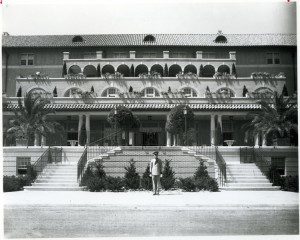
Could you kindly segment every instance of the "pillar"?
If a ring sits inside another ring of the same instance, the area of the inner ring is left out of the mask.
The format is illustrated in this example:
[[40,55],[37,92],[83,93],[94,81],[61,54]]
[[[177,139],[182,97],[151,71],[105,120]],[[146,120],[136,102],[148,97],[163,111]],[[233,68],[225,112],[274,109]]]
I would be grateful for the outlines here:
[[35,133],[34,136],[34,146],[39,146],[39,142],[40,138],[38,133]]
[[136,57],[135,54],[136,56],[136,51],[130,51],[130,58],[136,58]]
[[254,137],[255,147],[258,147],[259,145],[259,134],[256,134]]
[[167,136],[167,142],[166,140],[167,144],[166,144],[169,148],[171,145],[171,136],[170,132],[167,131],[166,138]]
[[173,146],[176,146],[176,135],[174,133],[173,138]]
[[266,134],[264,133],[262,133],[262,146],[266,146]]
[[69,54],[70,56],[69,52],[63,52],[63,60],[68,60],[69,58]]
[[196,58],[198,59],[202,59],[203,57],[203,52],[201,51],[197,51],[196,54]]
[[236,60],[236,52],[235,51],[230,51],[229,53],[231,61],[232,60]]
[[169,51],[163,51],[163,58],[169,58]]
[[79,146],[81,131],[81,130],[83,123],[83,115],[79,115],[78,128],[78,146]]
[[210,123],[211,131],[211,146],[214,146],[215,144],[215,116],[213,113],[211,116],[211,125]]
[[220,124],[221,130],[222,132],[222,115],[218,115],[217,118],[218,123]]
[[134,132],[129,132],[129,145],[132,146],[134,145]]
[[42,134],[41,139],[41,146],[46,146],[46,136],[43,136]]
[[96,58],[98,59],[102,59],[103,57],[103,51],[96,51]]
[[87,114],[86,117],[85,128],[86,126],[86,145],[89,145],[90,141],[90,115]]

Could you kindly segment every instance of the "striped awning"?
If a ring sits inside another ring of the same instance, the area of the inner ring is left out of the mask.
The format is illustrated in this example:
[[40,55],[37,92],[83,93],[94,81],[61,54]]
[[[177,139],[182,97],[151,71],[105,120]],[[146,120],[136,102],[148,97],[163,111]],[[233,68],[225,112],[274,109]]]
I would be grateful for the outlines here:
[[[140,103],[128,104],[55,104],[47,104],[46,107],[48,109],[52,109],[56,111],[102,111],[108,111],[112,109],[116,106],[124,106],[130,109],[135,110],[161,110],[159,111],[169,110],[180,104],[144,104]],[[211,110],[209,111],[217,110],[215,111],[230,110],[236,111],[243,110],[256,110],[260,109],[260,104],[254,104],[256,103],[248,104],[225,104],[211,103],[209,104],[188,104],[189,107],[195,110],[202,111]],[[9,111],[14,110],[18,108],[18,104],[4,104],[4,110]]]

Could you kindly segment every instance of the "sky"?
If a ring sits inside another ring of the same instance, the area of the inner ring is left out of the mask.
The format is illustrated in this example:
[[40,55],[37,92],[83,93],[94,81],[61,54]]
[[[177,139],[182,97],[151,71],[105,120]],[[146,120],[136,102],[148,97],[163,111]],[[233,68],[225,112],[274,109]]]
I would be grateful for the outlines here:
[[120,33],[207,33],[217,33],[219,29],[225,33],[296,33],[296,4],[284,1],[244,2],[240,1],[230,2],[218,2],[194,0],[100,0],[96,1],[92,0],[81,1],[77,0],[55,0],[49,1],[45,0],[41,1],[33,0],[24,2],[20,0],[3,0],[2,12],[3,22],[3,31],[13,35],[68,34],[97,34]]

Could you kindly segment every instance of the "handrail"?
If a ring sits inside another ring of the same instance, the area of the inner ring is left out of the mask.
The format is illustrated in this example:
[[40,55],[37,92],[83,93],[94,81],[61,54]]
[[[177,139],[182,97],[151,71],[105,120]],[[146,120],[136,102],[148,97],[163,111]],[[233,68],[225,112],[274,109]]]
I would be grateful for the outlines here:
[[83,175],[85,166],[87,162],[87,147],[85,147],[84,151],[79,160],[77,164],[77,181],[80,182]]
[[90,143],[89,146],[94,146],[91,144],[94,144],[100,141],[108,138],[114,135],[114,136],[119,133],[123,131],[122,128],[121,130],[114,132],[108,135],[97,140]]
[[37,176],[38,175],[44,170],[48,163],[57,163],[62,161],[62,148],[58,149],[59,148],[54,148],[48,147],[48,148],[38,159],[33,165],[33,169],[37,172]]
[[219,153],[218,147],[215,147],[216,158],[215,159],[218,166],[218,173],[219,178],[220,186],[225,186],[227,181],[227,176],[226,163],[223,157],[220,152]]

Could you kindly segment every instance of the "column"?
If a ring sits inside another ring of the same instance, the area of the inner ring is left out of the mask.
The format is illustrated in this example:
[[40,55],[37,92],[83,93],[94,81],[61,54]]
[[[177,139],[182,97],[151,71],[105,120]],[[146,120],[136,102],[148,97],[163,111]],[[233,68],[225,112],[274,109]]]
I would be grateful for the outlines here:
[[211,131],[211,146],[214,146],[215,144],[215,116],[213,113],[211,116],[211,125],[210,123]]
[[129,132],[129,146],[133,146],[134,142],[134,132]]
[[203,57],[203,52],[201,51],[197,51],[196,54],[196,58],[198,59],[202,59]]
[[167,139],[166,143],[167,142],[166,146],[167,145],[169,148],[171,145],[171,136],[170,132],[167,131],[166,135]]
[[266,134],[264,133],[262,133],[262,146],[266,146]]
[[103,57],[103,51],[96,51],[96,58],[98,59],[102,59]]
[[86,114],[86,120],[85,124],[86,130],[86,145],[88,146],[90,142],[90,115],[88,114]]
[[46,136],[43,136],[42,134],[41,139],[41,146],[46,146]]
[[254,137],[255,147],[258,147],[259,145],[259,134],[256,134]]
[[81,131],[81,130],[83,123],[83,115],[79,115],[78,128],[78,146],[79,146]]
[[63,60],[68,60],[69,58],[69,52],[63,52]]
[[39,140],[40,138],[38,133],[35,133],[34,136],[34,146],[39,146]]
[[169,58],[169,51],[163,51],[163,58]]
[[222,115],[218,115],[217,118],[218,123],[220,124],[221,130],[222,132]]
[[173,134],[173,146],[176,146],[176,136],[177,135]]
[[130,51],[130,58],[135,58],[136,52],[137,51]]

